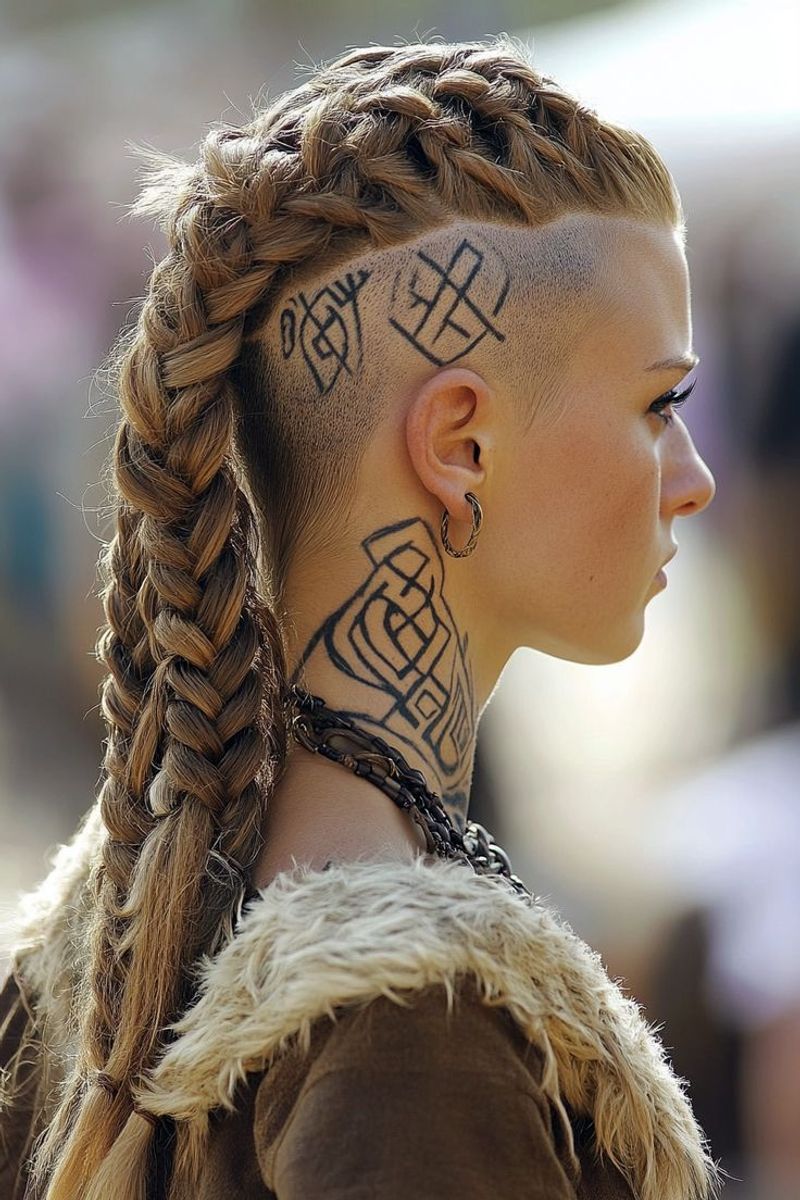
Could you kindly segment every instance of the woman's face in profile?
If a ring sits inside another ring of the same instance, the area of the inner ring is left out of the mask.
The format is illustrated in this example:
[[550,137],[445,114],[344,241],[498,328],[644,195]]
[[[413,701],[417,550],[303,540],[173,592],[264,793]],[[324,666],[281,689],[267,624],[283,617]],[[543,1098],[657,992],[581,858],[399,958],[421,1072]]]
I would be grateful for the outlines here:
[[[674,410],[653,411],[653,402],[670,389],[683,390],[693,357],[689,276],[679,234],[631,220],[619,223],[619,236],[597,292],[595,313],[569,356],[559,412],[552,420],[534,421],[526,438],[503,446],[498,474],[515,485],[493,491],[493,518],[508,531],[503,570],[493,578],[511,580],[506,596],[519,643],[579,663],[621,661],[636,649],[643,634],[645,605],[665,586],[656,575],[681,538],[675,518],[700,513],[713,499],[715,486],[712,474],[696,450],[686,424]],[[683,360],[685,365],[654,367],[666,360]]]
[[[460,548],[467,541],[473,516],[463,496],[469,489],[477,495],[485,515],[475,556],[453,560],[441,552],[447,600],[458,628],[469,635],[479,694],[487,694],[514,648],[524,645],[574,662],[607,663],[626,659],[642,641],[645,606],[664,586],[656,577],[680,540],[674,518],[702,512],[714,495],[714,482],[678,412],[653,410],[654,402],[683,383],[694,362],[688,269],[680,235],[667,226],[585,214],[563,220],[600,249],[587,255],[586,283],[546,311],[531,312],[529,287],[509,310],[499,338],[479,338],[474,352],[436,370],[408,339],[386,334],[387,284],[398,272],[394,259],[381,271],[367,261],[374,293],[362,312],[369,375],[357,381],[357,391],[380,396],[389,378],[396,390],[359,466],[357,492],[345,534],[337,544],[336,564],[324,558],[325,594],[363,586],[363,539],[401,519],[425,517],[435,546],[443,507],[452,518],[451,539]],[[529,229],[478,224],[445,228],[425,249],[445,262],[468,240],[491,267],[493,253],[535,278],[536,267],[524,264]],[[539,390],[537,333],[552,329],[564,356],[553,370],[557,395],[524,426],[525,392]],[[289,600],[295,611],[316,588],[312,581],[321,568],[315,554],[307,576],[295,579]],[[564,250],[581,270],[580,239],[566,239]],[[334,390],[321,411],[332,421],[343,396]],[[449,334],[470,315],[447,307]],[[414,305],[425,290],[412,273]],[[327,289],[327,276],[313,285],[321,296]],[[347,262],[351,274],[365,263]]]

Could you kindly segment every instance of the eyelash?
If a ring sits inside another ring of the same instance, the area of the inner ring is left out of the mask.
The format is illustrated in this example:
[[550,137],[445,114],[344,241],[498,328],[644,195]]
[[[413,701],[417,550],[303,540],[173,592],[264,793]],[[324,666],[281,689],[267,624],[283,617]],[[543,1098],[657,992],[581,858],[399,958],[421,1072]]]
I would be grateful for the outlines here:
[[696,385],[697,380],[694,380],[689,386],[682,391],[672,389],[654,402],[648,411],[657,414],[663,422],[668,425],[673,423],[673,415],[664,413],[663,410],[668,407],[677,408],[686,401]]

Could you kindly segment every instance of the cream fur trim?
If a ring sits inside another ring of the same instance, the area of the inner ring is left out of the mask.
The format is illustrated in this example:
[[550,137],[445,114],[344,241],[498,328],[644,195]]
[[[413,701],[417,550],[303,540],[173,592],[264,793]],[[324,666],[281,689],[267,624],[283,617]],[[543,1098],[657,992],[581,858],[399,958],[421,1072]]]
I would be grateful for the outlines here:
[[[44,1119],[48,1120],[58,1103],[59,1088],[73,1069],[81,998],[81,974],[86,955],[85,940],[92,903],[89,881],[91,868],[98,856],[105,833],[98,805],[94,805],[84,815],[71,840],[59,846],[51,857],[51,869],[36,888],[19,896],[12,916],[3,924],[3,941],[11,948],[10,967],[24,982],[28,998],[37,1011],[36,1037],[41,1040],[41,1093],[44,1098]],[[23,1057],[29,1054],[29,1048],[23,1045],[19,1048]]]
[[203,960],[200,997],[174,1027],[179,1035],[153,1071],[151,1090],[138,1092],[142,1107],[205,1124],[207,1113],[216,1106],[230,1107],[237,1083],[296,1040],[307,1050],[312,1022],[325,1014],[335,1020],[335,1006],[367,1003],[380,995],[402,1004],[413,991],[441,983],[452,998],[458,977],[475,976],[486,1003],[505,1006],[544,1055],[543,1089],[569,1127],[562,1101],[594,1120],[599,1147],[618,1165],[642,1200],[700,1200],[717,1187],[716,1172],[680,1081],[666,1062],[663,1048],[634,1003],[608,977],[600,958],[545,906],[529,903],[497,880],[477,875],[458,863],[422,856],[410,862],[352,862],[335,864],[323,872],[302,866],[281,874],[246,908],[234,938],[215,959]]
[[[137,1098],[142,1107],[186,1121],[185,1132],[197,1149],[203,1144],[214,1107],[233,1108],[236,1085],[293,1043],[308,1049],[312,1024],[324,1014],[335,1020],[337,1006],[363,1005],[381,995],[403,1005],[414,991],[440,983],[451,1002],[460,980],[474,976],[484,1002],[505,1007],[544,1056],[542,1087],[572,1138],[565,1106],[594,1120],[598,1148],[625,1174],[639,1200],[704,1200],[718,1193],[722,1182],[685,1094],[685,1082],[670,1069],[662,1044],[633,1001],[609,978],[600,958],[555,911],[517,895],[500,880],[477,875],[458,863],[422,856],[410,862],[347,861],[320,871],[301,866],[281,874],[245,907],[234,937],[217,956],[200,960],[200,996],[173,1027],[178,1037],[164,1052]],[[70,1066],[74,1025],[68,1000],[83,951],[81,933],[88,910],[88,876],[105,832],[94,809],[70,845],[62,847],[46,880],[19,905],[17,961],[34,992],[62,1072]]]

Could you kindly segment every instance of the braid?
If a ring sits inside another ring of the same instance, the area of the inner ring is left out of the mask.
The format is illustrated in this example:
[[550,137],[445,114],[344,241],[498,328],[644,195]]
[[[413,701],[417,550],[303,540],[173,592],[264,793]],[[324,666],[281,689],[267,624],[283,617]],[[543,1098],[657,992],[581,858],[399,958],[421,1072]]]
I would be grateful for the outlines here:
[[[240,348],[242,317],[232,306],[238,294],[220,295],[250,263],[246,232],[221,221],[213,202],[196,196],[181,218],[178,243],[155,274],[137,333],[118,372],[122,418],[114,449],[114,476],[120,499],[116,533],[106,556],[105,629],[98,648],[109,673],[103,691],[103,711],[110,731],[99,803],[107,834],[94,878],[96,914],[91,936],[92,963],[81,1025],[82,1073],[94,1083],[70,1136],[75,1145],[85,1128],[84,1163],[96,1168],[131,1112],[130,1085],[153,1060],[162,1028],[177,1017],[191,981],[189,969],[201,951],[214,952],[230,932],[231,916],[243,894],[245,871],[257,854],[264,813],[264,769],[286,754],[278,684],[285,675],[281,641],[270,611],[257,594],[252,510],[237,479],[232,447],[234,396],[225,373]],[[54,1194],[74,1195],[80,1180],[65,1158],[50,1184]],[[219,320],[208,314],[225,309]]]
[[[259,853],[266,806],[285,760],[287,739],[281,696],[287,673],[281,627],[264,590],[279,591],[285,559],[260,564],[251,494],[259,496],[240,407],[243,351],[258,335],[288,274],[372,247],[390,247],[459,215],[534,225],[568,211],[619,212],[676,219],[678,202],[668,171],[642,138],[601,120],[531,66],[508,37],[495,44],[417,45],[350,50],[241,128],[210,129],[193,166],[147,150],[148,178],[132,212],[160,219],[170,250],[154,269],[136,326],[111,356],[122,415],[113,453],[117,527],[103,559],[106,626],[97,648],[108,673],[101,696],[108,737],[99,803],[106,834],[93,877],[95,911],[84,978],[78,1058],[65,1096],[39,1147],[32,1170],[48,1200],[143,1198],[152,1126],[133,1113],[133,1098],[166,1042],[165,1032],[191,997],[199,956],[216,953],[231,935],[249,868]],[[184,1141],[179,1127],[176,1175],[194,1179],[202,1161],[198,1144]]]

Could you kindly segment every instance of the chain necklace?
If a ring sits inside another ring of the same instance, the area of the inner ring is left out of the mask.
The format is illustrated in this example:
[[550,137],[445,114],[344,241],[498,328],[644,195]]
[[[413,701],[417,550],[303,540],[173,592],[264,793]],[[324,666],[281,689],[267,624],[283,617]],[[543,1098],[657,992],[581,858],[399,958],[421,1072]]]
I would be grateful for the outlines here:
[[[495,842],[486,828],[477,822],[467,820],[463,834],[455,827],[438,794],[430,790],[423,774],[410,766],[401,753],[378,736],[370,734],[339,713],[328,708],[323,699],[291,684],[284,696],[290,732],[298,742],[311,751],[343,764],[359,777],[367,779],[383,791],[420,826],[425,836],[428,852],[445,859],[453,859],[469,865],[477,874],[503,877],[516,892],[533,902],[533,895],[521,878],[514,873],[507,853]],[[345,747],[333,745],[334,739]]]

